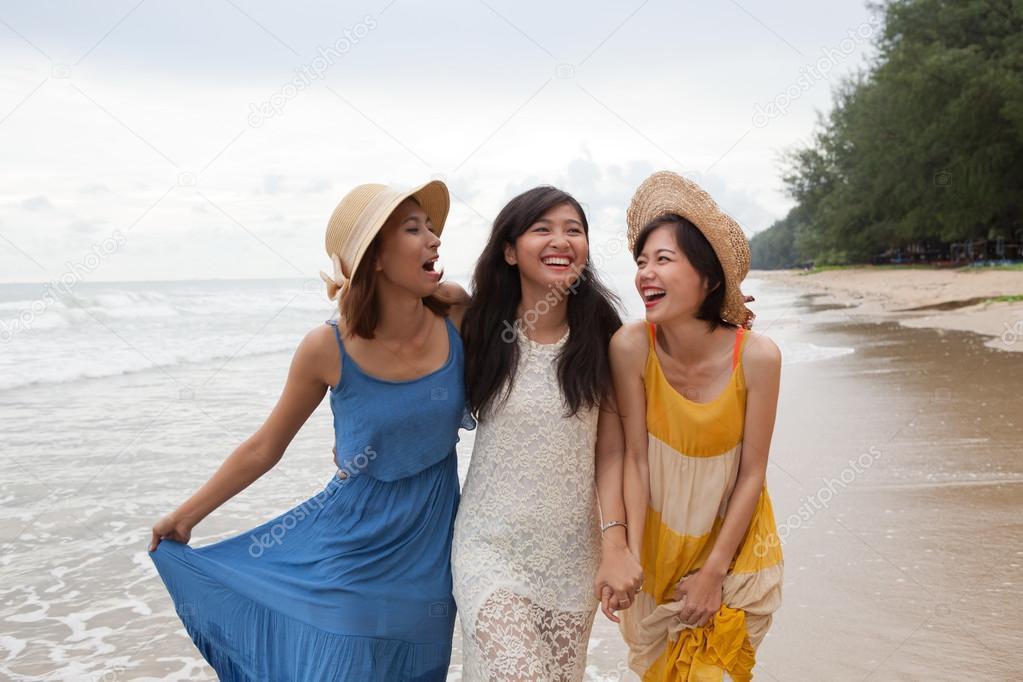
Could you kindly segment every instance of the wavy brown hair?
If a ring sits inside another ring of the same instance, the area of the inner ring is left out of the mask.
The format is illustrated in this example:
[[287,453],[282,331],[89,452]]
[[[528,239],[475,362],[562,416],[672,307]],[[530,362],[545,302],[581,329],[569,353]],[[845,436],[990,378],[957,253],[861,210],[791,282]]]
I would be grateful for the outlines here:
[[[381,249],[381,234],[378,233],[367,249],[351,279],[339,303],[340,316],[344,323],[346,331],[366,339],[374,338],[375,330],[380,321],[380,306],[377,294],[377,272],[374,265]],[[425,306],[439,316],[446,317],[451,305],[442,301],[433,294],[422,299]]]

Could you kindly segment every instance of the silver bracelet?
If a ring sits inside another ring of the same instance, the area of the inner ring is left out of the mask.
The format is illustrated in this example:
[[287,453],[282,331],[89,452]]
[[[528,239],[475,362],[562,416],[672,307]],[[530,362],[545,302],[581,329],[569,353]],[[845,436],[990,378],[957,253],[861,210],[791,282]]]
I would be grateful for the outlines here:
[[617,526],[621,526],[627,530],[628,526],[626,522],[622,521],[613,520],[605,523],[601,525],[601,536],[603,537],[606,531],[613,527]]

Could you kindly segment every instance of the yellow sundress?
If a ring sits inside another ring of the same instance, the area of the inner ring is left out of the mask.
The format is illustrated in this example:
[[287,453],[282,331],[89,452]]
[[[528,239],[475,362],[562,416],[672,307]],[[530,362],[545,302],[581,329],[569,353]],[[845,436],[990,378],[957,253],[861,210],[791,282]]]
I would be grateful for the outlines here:
[[731,380],[719,396],[706,403],[693,402],[676,391],[664,377],[655,349],[655,326],[649,324],[650,346],[644,372],[650,489],[650,497],[640,560],[645,574],[644,588],[631,608],[621,612],[621,632],[630,649],[629,666],[646,682],[721,682],[726,671],[735,682],[751,681],[756,649],[763,638],[781,601],[783,560],[770,499],[765,484],[747,530],[724,580],[722,607],[706,626],[693,628],[675,620],[682,604],[673,599],[674,586],[684,577],[702,567],[717,538],[738,473],[743,436],[747,393],[742,367],[742,351],[746,336],[742,327],[736,333]]

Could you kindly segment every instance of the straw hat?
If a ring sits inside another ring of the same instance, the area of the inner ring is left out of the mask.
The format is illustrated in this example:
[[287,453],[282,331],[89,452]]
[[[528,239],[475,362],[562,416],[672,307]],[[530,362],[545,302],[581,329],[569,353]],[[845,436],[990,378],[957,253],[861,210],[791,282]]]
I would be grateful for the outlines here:
[[676,214],[688,220],[699,229],[708,240],[722,265],[725,282],[725,293],[721,316],[727,322],[741,326],[749,326],[753,313],[747,308],[740,286],[750,268],[750,254],[748,241],[738,223],[718,207],[709,194],[692,181],[670,171],[659,171],[647,178],[634,193],[627,211],[627,236],[629,247],[632,252],[639,232],[651,221],[667,214]]
[[449,192],[445,184],[437,179],[412,189],[401,190],[381,184],[366,184],[357,186],[345,195],[335,209],[328,223],[325,240],[326,251],[333,264],[334,274],[330,276],[321,271],[320,275],[327,285],[328,296],[333,300],[341,297],[367,249],[390,215],[402,202],[411,197],[416,199],[433,224],[437,234],[441,233],[447,216],[450,204]]

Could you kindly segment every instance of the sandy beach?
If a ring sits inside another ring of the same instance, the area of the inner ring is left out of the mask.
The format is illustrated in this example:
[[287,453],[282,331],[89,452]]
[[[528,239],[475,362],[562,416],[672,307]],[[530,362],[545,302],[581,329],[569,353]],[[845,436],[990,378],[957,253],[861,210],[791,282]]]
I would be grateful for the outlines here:
[[[785,359],[781,400],[767,478],[786,558],[783,605],[758,653],[757,680],[1014,680],[1023,666],[1020,568],[1023,563],[1023,458],[1023,416],[1018,405],[1023,372],[1018,356],[994,350],[978,335],[855,319],[846,307],[781,281],[749,281],[757,300],[757,329],[779,342]],[[151,523],[198,487],[240,440],[257,427],[277,397],[291,355],[251,339],[278,338],[282,345],[294,344],[306,329],[324,319],[319,298],[267,320],[302,287],[274,294],[280,283],[217,288],[207,284],[144,289],[147,309],[160,299],[175,316],[158,322],[168,333],[179,329],[196,343],[194,357],[216,339],[237,338],[223,354],[199,359],[99,376],[95,364],[83,364],[83,376],[0,390],[0,422],[9,464],[0,475],[3,553],[0,559],[0,680],[211,680],[216,679],[186,635],[145,549]],[[191,544],[199,546],[240,533],[314,495],[331,476],[331,418],[324,402],[275,468],[196,527]],[[591,639],[586,679],[591,682],[636,680],[625,668],[625,650],[615,626],[598,614]],[[152,334],[136,315],[110,316],[106,323],[127,342],[155,358],[163,358]],[[116,347],[110,332],[83,321],[76,326],[83,362],[93,361],[92,341]],[[3,361],[20,351],[24,365],[45,337],[28,330],[9,347]],[[473,432],[463,432],[459,450],[461,476],[469,465]],[[187,300],[219,311],[214,320],[186,316]],[[461,680],[460,638],[456,633],[449,680]],[[222,302],[247,296],[229,316]]]
[[[808,272],[795,270],[779,271],[754,271],[753,276],[821,294],[820,300],[842,305],[850,316],[870,320],[892,320],[907,326],[974,332],[990,338],[988,345],[999,350],[1023,352],[1023,299],[1023,270],[975,269],[931,269],[876,267],[860,267]],[[1013,301],[995,300],[1000,297],[1016,297]]]

